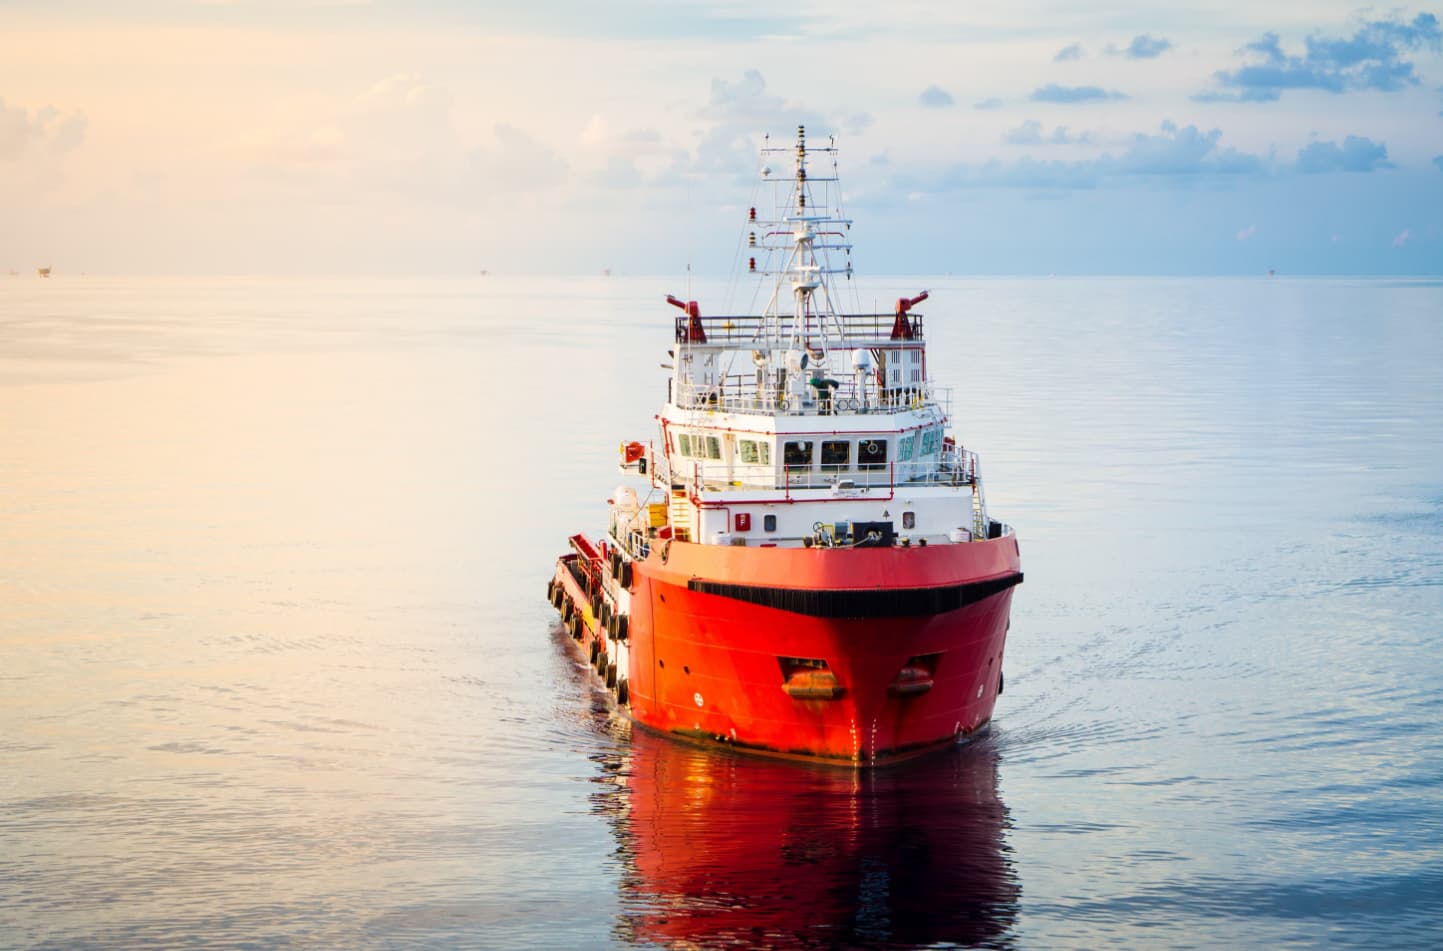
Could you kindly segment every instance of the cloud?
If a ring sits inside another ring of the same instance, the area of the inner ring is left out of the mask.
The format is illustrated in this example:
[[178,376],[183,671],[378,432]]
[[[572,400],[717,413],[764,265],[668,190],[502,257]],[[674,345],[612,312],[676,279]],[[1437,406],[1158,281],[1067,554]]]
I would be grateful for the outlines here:
[[1257,229],[1255,224],[1250,224],[1249,226],[1238,231],[1236,235],[1236,239],[1241,242],[1246,241],[1255,235]]
[[1044,134],[1041,122],[1033,119],[1027,119],[1020,126],[1005,133],[1002,140],[1005,144],[1038,146],[1043,145],[1056,145],[1087,144],[1091,142],[1091,133],[1084,132],[1074,136],[1068,130],[1068,126],[1056,126],[1050,134]]
[[977,110],[989,111],[998,109],[1002,107],[1004,103],[1000,98],[993,97],[975,103],[973,108]]
[[1310,174],[1342,171],[1349,172],[1371,172],[1381,168],[1395,167],[1387,158],[1386,144],[1374,142],[1367,138],[1349,135],[1341,148],[1333,141],[1312,143],[1299,151],[1296,166],[1299,173]]
[[[480,181],[513,191],[538,191],[564,181],[568,174],[568,164],[561,155],[523,130],[504,123],[499,123],[493,129],[494,143],[491,148],[474,150],[468,156],[471,171]],[[608,170],[611,174],[625,176],[613,167]]]
[[1066,87],[1055,84],[1049,84],[1034,90],[1029,99],[1035,102],[1060,103],[1074,103],[1092,101],[1119,100],[1129,98],[1121,92],[1106,90],[1097,86],[1088,86]]
[[1172,42],[1164,38],[1144,34],[1134,37],[1127,47],[1119,48],[1110,45],[1107,49],[1108,55],[1121,56],[1134,59],[1151,59],[1156,58],[1173,47]]
[[1394,237],[1391,243],[1394,248],[1403,248],[1410,240],[1412,236],[1409,229],[1405,229]]
[[758,69],[747,69],[736,83],[713,77],[707,104],[698,111],[697,117],[711,124],[696,149],[695,156],[686,171],[695,173],[722,172],[734,175],[740,181],[750,184],[756,171],[758,131],[769,131],[787,141],[798,125],[804,125],[813,136],[838,131],[858,135],[872,124],[872,115],[862,112],[825,114],[769,93],[765,79]]
[[929,85],[919,96],[919,101],[922,106],[932,108],[940,108],[951,107],[955,101],[952,95],[936,85]]
[[1196,126],[1178,127],[1170,122],[1163,122],[1159,134],[1136,134],[1121,154],[1106,153],[1094,159],[1074,161],[1040,161],[1027,157],[1011,163],[995,161],[976,166],[961,164],[948,169],[932,184],[907,180],[897,184],[907,190],[950,190],[979,187],[1016,187],[1055,190],[1089,189],[1111,184],[1144,181],[1176,181],[1211,178],[1217,179],[1264,175],[1269,169],[1263,158],[1220,146],[1221,130],[1201,131]]
[[1084,54],[1083,49],[1080,43],[1075,42],[1058,51],[1053,58],[1054,62],[1074,61],[1082,58]]
[[1305,39],[1305,52],[1302,56],[1286,54],[1276,33],[1269,32],[1238,51],[1255,61],[1238,69],[1217,71],[1213,78],[1223,90],[1201,93],[1192,97],[1199,101],[1269,102],[1278,100],[1288,90],[1313,89],[1335,93],[1366,90],[1390,92],[1420,83],[1412,62],[1404,58],[1405,53],[1424,49],[1439,50],[1443,37],[1437,17],[1430,13],[1419,13],[1410,23],[1395,19],[1367,21],[1350,37],[1338,39],[1310,36]]
[[33,113],[22,107],[9,105],[0,96],[0,162],[17,160],[33,148],[58,156],[74,150],[82,144],[89,122],[83,113],[75,112],[65,115],[51,106],[42,107]]

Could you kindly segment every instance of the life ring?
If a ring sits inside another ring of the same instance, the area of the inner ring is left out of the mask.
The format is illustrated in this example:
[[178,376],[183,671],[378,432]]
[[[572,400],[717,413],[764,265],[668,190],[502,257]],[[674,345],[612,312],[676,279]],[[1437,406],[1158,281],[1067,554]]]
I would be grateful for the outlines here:
[[866,453],[870,455],[875,455],[878,451],[878,443],[874,440],[867,440],[862,443],[860,448]]

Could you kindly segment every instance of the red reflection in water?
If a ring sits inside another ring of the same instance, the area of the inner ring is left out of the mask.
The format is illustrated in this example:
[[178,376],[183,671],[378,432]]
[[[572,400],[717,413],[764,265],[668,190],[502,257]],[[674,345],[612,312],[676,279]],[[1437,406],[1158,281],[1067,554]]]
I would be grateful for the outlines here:
[[985,741],[889,769],[863,773],[747,758],[687,746],[639,733],[606,769],[615,789],[596,798],[600,808],[614,817],[624,866],[618,939],[682,947],[744,946],[787,947],[908,947],[942,943],[990,947],[1007,946],[1021,890],[1003,844],[1008,814],[997,793],[997,751]]

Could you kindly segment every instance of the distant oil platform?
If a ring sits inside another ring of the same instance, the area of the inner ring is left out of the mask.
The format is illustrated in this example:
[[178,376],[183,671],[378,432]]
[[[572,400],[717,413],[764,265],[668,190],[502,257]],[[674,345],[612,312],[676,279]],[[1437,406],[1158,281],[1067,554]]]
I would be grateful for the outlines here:
[[49,266],[37,267],[37,276],[43,278],[49,278],[51,275],[52,268]]

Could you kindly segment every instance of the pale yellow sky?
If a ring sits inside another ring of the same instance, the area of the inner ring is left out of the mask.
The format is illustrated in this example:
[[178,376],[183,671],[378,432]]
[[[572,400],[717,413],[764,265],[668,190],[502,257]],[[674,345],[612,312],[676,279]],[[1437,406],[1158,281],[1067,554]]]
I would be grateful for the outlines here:
[[[1380,189],[1372,204],[1398,204],[1392,219],[1353,223],[1355,234],[1430,236],[1440,223],[1402,215],[1443,172],[1432,160],[1440,149],[1440,59],[1434,42],[1398,46],[1417,80],[1390,91],[1288,91],[1270,103],[1200,102],[1264,29],[1280,30],[1284,50],[1301,57],[1306,36],[1348,38],[1367,26],[1343,4],[1177,10],[1161,16],[1140,5],[1083,21],[1059,3],[987,4],[961,11],[918,2],[886,8],[845,1],[758,20],[709,18],[705,6],[629,1],[607,20],[590,4],[498,6],[482,15],[462,4],[141,3],[120,14],[99,4],[12,4],[0,35],[0,268],[30,268],[43,261],[74,270],[155,272],[593,270],[614,256],[628,270],[674,270],[677,254],[730,245],[736,234],[709,235],[745,197],[759,134],[789,135],[799,121],[840,136],[850,193],[895,215],[908,197],[927,200],[937,222],[968,214],[981,186],[1010,189],[998,208],[1086,188],[1117,188],[1119,216],[1156,217],[1142,191],[1240,182],[1231,153],[1248,159],[1250,182],[1290,178],[1301,149],[1358,138],[1382,149],[1343,190]],[[1258,198],[1236,196],[1236,219],[1218,233],[1271,232],[1247,217]],[[1141,59],[1121,54],[1136,35],[1165,40],[1163,54]],[[1091,100],[1040,102],[1043,86],[1098,93]],[[1054,55],[1075,42],[1082,55],[1064,63]],[[942,92],[931,109],[919,97],[931,86]],[[1413,10],[1392,21],[1411,29]],[[1195,138],[1166,130],[1194,126]]]

